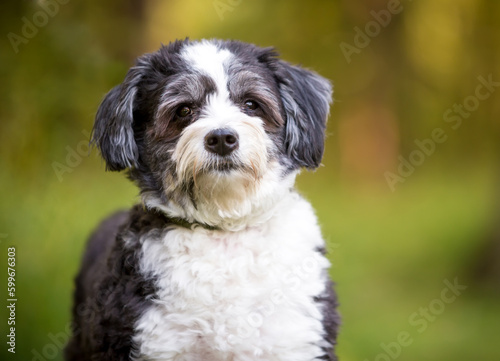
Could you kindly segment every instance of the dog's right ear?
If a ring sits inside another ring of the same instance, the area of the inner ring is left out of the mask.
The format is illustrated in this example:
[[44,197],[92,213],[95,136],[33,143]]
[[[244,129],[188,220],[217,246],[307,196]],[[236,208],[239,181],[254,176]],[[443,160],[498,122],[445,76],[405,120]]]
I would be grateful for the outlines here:
[[137,166],[139,157],[138,150],[134,137],[133,124],[133,118],[134,102],[136,97],[138,85],[142,78],[144,70],[144,66],[137,66],[130,69],[127,74],[123,83],[115,87],[106,95],[97,112],[93,129],[91,143],[98,147],[102,156],[106,163],[106,170],[117,171]]

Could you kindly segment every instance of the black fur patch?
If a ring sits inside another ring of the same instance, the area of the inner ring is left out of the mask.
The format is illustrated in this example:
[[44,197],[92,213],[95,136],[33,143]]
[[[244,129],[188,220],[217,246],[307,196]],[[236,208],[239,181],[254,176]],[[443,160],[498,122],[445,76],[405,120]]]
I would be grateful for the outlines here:
[[140,236],[163,233],[168,224],[163,216],[143,210],[140,206],[135,206],[128,215],[122,212],[104,221],[89,241],[86,254],[83,259],[81,271],[77,277],[73,313],[73,336],[65,350],[65,358],[69,361],[91,360],[100,361],[129,360],[134,348],[132,341],[136,321],[147,308],[155,294],[154,279],[139,273],[138,264],[140,253]]
[[338,331],[340,324],[340,316],[337,311],[338,305],[337,296],[334,290],[334,283],[327,277],[325,278],[327,279],[324,293],[320,297],[315,297],[315,302],[320,303],[323,316],[323,326],[325,331],[324,338],[332,347],[324,347],[323,350],[325,354],[320,358],[321,360],[336,361],[335,348]]

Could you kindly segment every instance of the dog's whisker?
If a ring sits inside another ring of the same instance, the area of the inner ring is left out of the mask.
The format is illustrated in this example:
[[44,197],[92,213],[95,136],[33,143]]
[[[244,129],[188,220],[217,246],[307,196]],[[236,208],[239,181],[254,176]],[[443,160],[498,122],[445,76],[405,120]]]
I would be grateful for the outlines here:
[[254,180],[257,181],[258,179],[258,172],[256,167],[251,159],[249,160],[251,168],[253,172]]
[[192,175],[195,188],[197,189],[198,187],[196,180],[196,178],[198,173],[197,164],[197,158],[194,158],[193,163],[193,175]]

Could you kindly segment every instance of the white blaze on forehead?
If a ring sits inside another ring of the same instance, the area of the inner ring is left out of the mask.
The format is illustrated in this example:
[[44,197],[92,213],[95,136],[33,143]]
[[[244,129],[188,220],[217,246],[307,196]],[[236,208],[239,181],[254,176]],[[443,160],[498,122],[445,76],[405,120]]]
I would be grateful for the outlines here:
[[193,68],[210,77],[214,80],[219,94],[229,96],[227,85],[228,79],[224,67],[228,60],[232,57],[232,53],[226,49],[220,49],[214,44],[207,42],[202,42],[187,46],[182,50],[181,55]]

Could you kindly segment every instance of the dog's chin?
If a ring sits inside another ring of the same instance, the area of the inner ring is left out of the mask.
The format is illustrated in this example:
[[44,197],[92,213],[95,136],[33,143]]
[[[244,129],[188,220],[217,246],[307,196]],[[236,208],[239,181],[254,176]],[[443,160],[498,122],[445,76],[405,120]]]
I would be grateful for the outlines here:
[[235,207],[235,204],[243,201],[257,191],[259,180],[262,176],[258,171],[250,166],[239,163],[229,162],[220,162],[211,164],[198,173],[193,176],[193,192],[197,203],[202,203],[204,204],[213,203],[224,209],[230,209]]
[[142,192],[143,203],[149,208],[156,208],[161,210],[171,217],[183,218],[190,222],[204,224],[227,230],[236,230],[257,224],[261,224],[274,214],[273,209],[288,193],[294,182],[296,172],[291,172],[284,176],[284,170],[278,161],[272,161],[259,168],[241,163],[202,164],[196,173],[191,173],[188,177],[180,178],[173,182],[169,178],[165,179],[165,195],[160,197],[154,192]]

